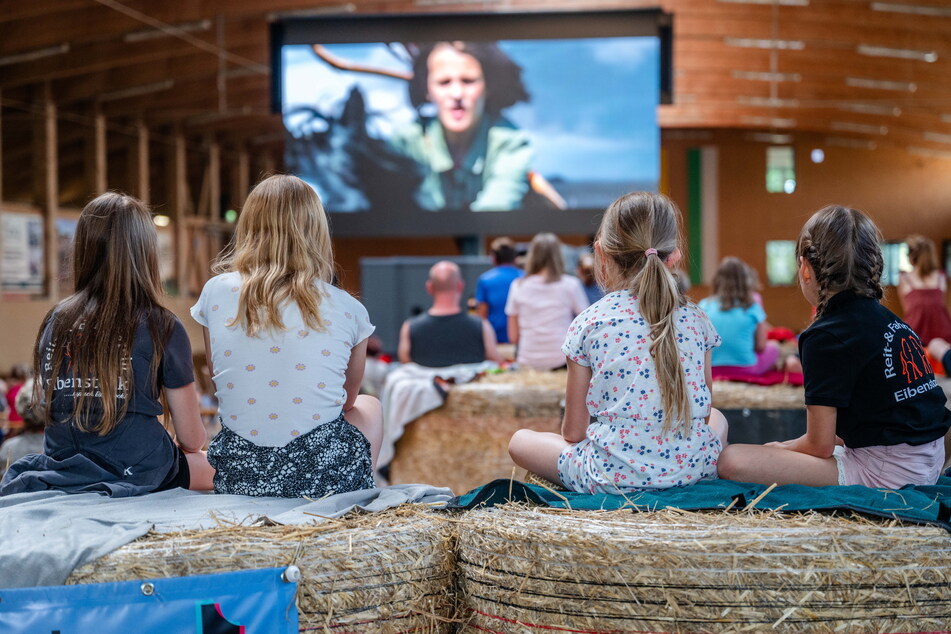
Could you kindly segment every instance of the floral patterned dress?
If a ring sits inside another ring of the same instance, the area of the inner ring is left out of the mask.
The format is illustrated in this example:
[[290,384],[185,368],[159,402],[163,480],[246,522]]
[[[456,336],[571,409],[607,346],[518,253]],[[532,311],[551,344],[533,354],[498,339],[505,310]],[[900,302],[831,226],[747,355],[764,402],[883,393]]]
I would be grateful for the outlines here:
[[560,456],[558,465],[561,482],[574,491],[592,493],[616,493],[620,491],[657,489],[681,486],[716,477],[717,458],[721,450],[720,440],[704,420],[711,410],[711,393],[705,381],[705,353],[720,344],[720,338],[704,313],[692,302],[680,307],[675,313],[676,336],[691,402],[691,430],[682,434],[677,423],[667,433],[663,431],[664,410],[653,357],[649,353],[650,329],[639,309],[638,299],[627,291],[617,291],[607,295],[576,317],[569,330],[562,350],[572,362],[592,368],[592,378],[586,397],[587,408],[592,418],[584,440],[565,449]]

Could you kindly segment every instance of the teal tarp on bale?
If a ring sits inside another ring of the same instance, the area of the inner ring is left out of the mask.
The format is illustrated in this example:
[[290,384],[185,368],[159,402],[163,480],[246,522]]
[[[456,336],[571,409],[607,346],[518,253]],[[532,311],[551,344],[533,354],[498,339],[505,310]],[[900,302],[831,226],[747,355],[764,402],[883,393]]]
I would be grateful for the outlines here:
[[528,502],[555,507],[582,510],[612,510],[631,507],[636,511],[652,511],[670,507],[686,510],[715,510],[730,507],[739,510],[756,500],[755,508],[778,510],[786,512],[813,510],[822,511],[845,510],[876,517],[893,518],[921,524],[932,524],[951,530],[951,477],[941,477],[935,486],[907,486],[898,490],[850,486],[811,487],[800,485],[787,485],[775,487],[761,499],[757,500],[768,488],[762,485],[721,480],[702,481],[689,486],[646,492],[633,492],[622,495],[586,494],[550,490],[543,487],[505,479],[496,480],[456,498],[449,504],[450,508],[464,509],[501,504],[509,501]]

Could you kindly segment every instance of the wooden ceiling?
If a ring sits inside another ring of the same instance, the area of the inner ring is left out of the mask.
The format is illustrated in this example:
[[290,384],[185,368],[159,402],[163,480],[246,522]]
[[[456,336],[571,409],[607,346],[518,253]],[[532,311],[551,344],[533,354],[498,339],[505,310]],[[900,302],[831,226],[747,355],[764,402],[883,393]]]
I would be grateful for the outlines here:
[[[279,116],[270,112],[269,20],[283,13],[340,14],[561,10],[658,7],[673,15],[674,103],[659,109],[663,128],[739,128],[781,135],[801,130],[827,134],[829,142],[889,150],[895,148],[951,159],[951,1],[942,0],[631,0],[623,2],[544,0],[408,0],[340,2],[313,0],[22,0],[5,2],[0,17],[0,125],[2,129],[2,200],[36,204],[38,140],[44,114],[56,113],[59,205],[78,206],[102,186],[133,190],[146,162],[153,203],[161,204],[170,169],[164,157],[178,143],[187,156],[183,163],[195,200],[210,184],[202,179],[210,159],[221,163],[221,191],[241,190],[263,170],[280,166],[282,128]],[[91,176],[89,164],[98,160],[101,168]]]

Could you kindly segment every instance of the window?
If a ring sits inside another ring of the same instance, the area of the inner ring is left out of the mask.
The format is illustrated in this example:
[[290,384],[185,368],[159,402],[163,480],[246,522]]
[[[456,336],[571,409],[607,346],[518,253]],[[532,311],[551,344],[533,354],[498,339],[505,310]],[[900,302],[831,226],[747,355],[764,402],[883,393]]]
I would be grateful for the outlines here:
[[908,258],[908,247],[904,242],[898,241],[889,241],[881,245],[884,264],[881,280],[882,285],[891,286],[897,286],[899,281],[899,275],[902,270],[910,270],[911,268]]
[[782,193],[791,194],[795,191],[796,185],[794,147],[790,146],[771,146],[767,148],[766,165],[766,188],[768,193]]
[[797,281],[797,273],[796,242],[789,240],[775,240],[766,242],[766,264],[767,282],[769,286],[787,286],[794,285]]

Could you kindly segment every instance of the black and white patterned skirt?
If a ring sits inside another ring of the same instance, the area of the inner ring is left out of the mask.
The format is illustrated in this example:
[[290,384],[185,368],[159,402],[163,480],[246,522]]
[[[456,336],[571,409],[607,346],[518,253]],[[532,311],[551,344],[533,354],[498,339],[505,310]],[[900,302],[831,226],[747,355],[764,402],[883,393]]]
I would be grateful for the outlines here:
[[370,445],[366,437],[340,414],[338,418],[296,438],[284,447],[265,447],[256,445],[224,427],[211,442],[208,449],[208,460],[215,469],[214,488],[217,493],[259,496],[290,497],[318,497],[374,487],[370,449]]

